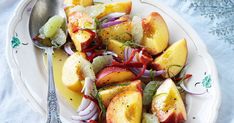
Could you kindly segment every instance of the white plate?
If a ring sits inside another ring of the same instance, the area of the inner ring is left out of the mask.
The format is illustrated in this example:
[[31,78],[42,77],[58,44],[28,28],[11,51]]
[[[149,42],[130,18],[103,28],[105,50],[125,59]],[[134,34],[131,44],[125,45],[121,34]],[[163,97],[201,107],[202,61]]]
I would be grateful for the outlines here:
[[[184,20],[173,11],[169,8],[155,1],[149,0],[139,1],[141,0],[133,0],[132,14],[137,15],[143,17],[147,16],[150,12],[154,11],[158,12],[162,15],[166,22],[169,28],[170,34],[170,43],[174,42],[182,38],[186,39],[188,43],[189,54],[188,61],[189,67],[187,72],[193,74],[193,76],[188,85],[187,85],[189,89],[199,91],[203,91],[206,87],[201,84],[195,87],[195,83],[200,82],[206,77],[210,77],[211,81],[210,80],[211,88],[207,87],[208,93],[201,96],[186,95],[186,105],[187,109],[188,117],[187,123],[214,123],[216,120],[220,103],[220,92],[217,73],[215,65],[211,57],[207,52],[206,48],[197,34]],[[29,20],[31,9],[37,0],[23,0],[20,4],[9,26],[8,30],[7,53],[8,62],[10,67],[13,79],[15,83],[19,88],[21,93],[31,104],[34,109],[39,112],[46,117],[46,111],[47,103],[46,105],[47,91],[47,83],[46,81],[47,73],[43,63],[43,56],[41,51],[34,47],[31,41],[29,33]],[[71,109],[61,97],[59,97],[60,106],[61,114],[63,121],[69,121],[71,116],[75,111]],[[12,46],[12,42],[13,37],[17,40],[21,41],[20,45],[14,48]],[[117,0],[111,0],[114,1],[119,1]]]

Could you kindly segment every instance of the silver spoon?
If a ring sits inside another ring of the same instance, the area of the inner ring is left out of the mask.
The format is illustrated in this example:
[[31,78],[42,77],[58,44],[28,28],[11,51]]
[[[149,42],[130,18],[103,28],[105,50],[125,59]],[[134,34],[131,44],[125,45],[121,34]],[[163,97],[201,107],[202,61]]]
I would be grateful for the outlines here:
[[[29,26],[30,35],[32,39],[38,34],[40,28],[46,23],[49,18],[55,15],[59,15],[65,18],[66,18],[65,11],[64,13],[63,6],[63,0],[38,0],[34,6],[30,17]],[[57,99],[56,90],[54,82],[53,69],[52,58],[53,48],[55,47],[49,47],[39,43],[33,41],[34,45],[39,48],[43,50],[44,50],[47,55],[48,65],[48,89],[47,106],[48,104],[47,111],[47,123],[61,123],[60,117],[59,114],[59,107]]]

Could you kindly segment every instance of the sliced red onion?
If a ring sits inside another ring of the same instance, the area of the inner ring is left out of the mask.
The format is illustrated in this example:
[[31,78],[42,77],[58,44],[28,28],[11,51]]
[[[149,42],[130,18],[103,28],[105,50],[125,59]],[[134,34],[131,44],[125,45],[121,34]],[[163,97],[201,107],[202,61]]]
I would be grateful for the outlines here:
[[81,116],[82,115],[72,116],[73,121],[74,120],[88,120],[92,118],[95,114],[97,112],[93,112],[92,110],[92,112],[86,115],[83,115]]
[[[128,47],[127,46],[124,50],[124,61],[128,61],[132,53],[132,51],[135,49]],[[138,62],[137,57],[138,56],[134,56],[132,61],[134,62]]]
[[127,13],[123,13],[117,12],[116,13],[112,13],[100,19],[102,21],[106,19],[109,21],[113,21],[126,14]]
[[98,111],[94,109],[96,109],[95,107],[91,112],[86,115],[77,115],[83,118],[81,119],[79,120],[90,120],[97,112]]
[[[164,74],[166,72],[163,70],[158,70],[160,71],[152,70],[154,71],[149,70],[145,70],[144,74],[140,77],[147,78],[151,76],[151,73],[153,73],[154,77]],[[135,74],[139,74],[140,73],[142,68],[131,68],[131,69]]]
[[93,105],[89,107],[82,112],[79,112],[77,116],[72,116],[72,119],[75,120],[83,120],[81,121],[87,120],[85,121],[90,120],[94,120],[96,119],[92,119],[97,115],[98,115],[98,108],[96,104],[92,101],[93,102],[89,105]]
[[78,112],[84,110],[90,105],[91,101],[91,100],[84,98],[83,97],[80,105],[77,111]]
[[112,21],[101,24],[102,29],[103,28],[106,28],[112,26],[125,22],[127,20],[121,21],[117,21],[119,20],[115,21]]
[[90,120],[94,120],[98,118],[98,112],[96,112]]
[[149,76],[153,73],[154,76],[158,76],[164,74],[165,72],[165,70],[157,70],[159,71],[154,70],[150,71],[152,70],[145,70],[144,75],[141,76],[144,77],[151,77]]
[[[81,91],[82,93],[83,91],[85,95],[91,96],[91,92],[93,88],[93,82],[94,82],[91,78],[87,77],[86,76],[84,86],[82,90]],[[89,105],[91,101],[91,100],[88,99],[83,97],[80,105],[77,111],[78,112],[86,109]]]
[[[77,109],[78,115],[76,116],[72,116],[72,119],[78,122],[80,122],[90,120],[96,120],[93,118],[97,116],[95,115],[98,115],[98,107],[94,101],[92,101],[92,99],[87,98],[83,97],[82,100],[81,104],[78,109],[78,111]],[[84,90],[84,94],[88,96],[91,96],[91,91],[93,90],[93,86],[94,80],[93,81],[90,77],[86,77],[85,80],[85,84],[82,90],[82,93]]]
[[65,44],[64,47],[65,52],[70,55],[74,54],[74,52],[71,48],[72,43],[70,42],[69,42]]
[[189,94],[194,95],[202,95],[208,92],[206,90],[202,92],[194,92],[190,90],[184,85],[184,81],[180,83],[181,88],[186,92]]
[[87,108],[84,109],[86,110],[80,110],[78,113],[79,116],[82,116],[87,115],[93,111],[94,111],[95,107],[96,104],[92,101],[91,102]]
[[129,58],[132,52],[132,48],[128,47],[127,46],[124,50],[124,61],[127,61]]

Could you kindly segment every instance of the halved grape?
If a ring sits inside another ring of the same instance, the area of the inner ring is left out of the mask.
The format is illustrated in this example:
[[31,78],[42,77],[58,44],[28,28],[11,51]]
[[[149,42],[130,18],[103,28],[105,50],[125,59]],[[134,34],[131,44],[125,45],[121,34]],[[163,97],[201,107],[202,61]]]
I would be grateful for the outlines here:
[[52,38],[56,33],[59,28],[61,27],[64,22],[64,18],[58,15],[54,15],[56,16],[51,17],[45,24],[43,27],[43,31],[44,35],[48,38]]
[[97,73],[106,66],[110,64],[111,64],[113,57],[110,55],[106,55],[104,56],[99,56],[93,59],[93,64],[92,62],[93,66],[94,72]]
[[62,45],[66,43],[66,35],[62,29],[58,29],[55,35],[51,38],[51,42],[53,46],[57,47],[57,48],[62,46]]
[[133,25],[131,32],[133,36],[134,40],[137,44],[141,44],[141,41],[143,37],[143,33],[142,20],[140,17],[136,16],[134,16],[132,20],[132,27]]
[[159,121],[157,117],[153,114],[145,113],[143,113],[143,118],[142,123],[159,123]]
[[89,6],[85,8],[85,13],[92,17],[94,17],[94,18],[101,14],[101,13],[105,11],[105,5],[101,4],[96,4],[98,5]]

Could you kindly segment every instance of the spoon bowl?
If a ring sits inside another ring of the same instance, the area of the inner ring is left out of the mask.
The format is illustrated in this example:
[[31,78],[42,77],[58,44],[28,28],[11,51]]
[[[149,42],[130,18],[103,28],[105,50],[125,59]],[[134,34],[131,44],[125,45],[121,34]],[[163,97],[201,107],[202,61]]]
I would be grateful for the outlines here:
[[[29,22],[29,29],[30,35],[32,39],[38,34],[40,28],[46,23],[49,18],[55,15],[59,15],[65,18],[65,23],[66,21],[66,15],[63,9],[63,0],[38,0],[34,6],[32,10],[32,11]],[[62,29],[65,31],[66,33],[66,29]],[[67,26],[63,26],[64,28]],[[67,33],[66,34],[67,36]]]

